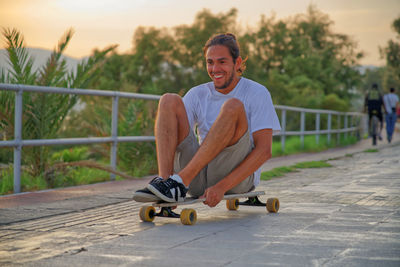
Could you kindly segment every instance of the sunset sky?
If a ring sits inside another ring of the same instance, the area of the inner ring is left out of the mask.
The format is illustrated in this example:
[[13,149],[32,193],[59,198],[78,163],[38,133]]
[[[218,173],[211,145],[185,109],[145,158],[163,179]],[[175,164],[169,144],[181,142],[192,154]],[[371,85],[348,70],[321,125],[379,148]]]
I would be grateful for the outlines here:
[[[0,28],[16,28],[24,35],[26,44],[31,47],[53,49],[64,32],[70,28],[74,28],[75,33],[67,49],[65,54],[77,58],[89,55],[94,48],[103,48],[111,44],[119,44],[118,52],[128,52],[132,47],[132,38],[136,27],[141,26],[172,27],[183,24],[192,24],[196,13],[205,8],[209,9],[212,13],[226,12],[234,6],[238,9],[238,21],[244,28],[256,26],[262,14],[268,17],[275,13],[277,18],[286,18],[293,15],[306,12],[307,6],[312,3],[321,11],[329,15],[330,19],[334,21],[333,31],[351,36],[359,43],[359,48],[367,54],[361,64],[384,65],[384,60],[380,59],[378,46],[385,46],[388,40],[397,38],[390,25],[400,14],[400,0],[263,0],[199,0],[195,1],[181,0],[0,0]],[[4,39],[0,48],[4,48]]]

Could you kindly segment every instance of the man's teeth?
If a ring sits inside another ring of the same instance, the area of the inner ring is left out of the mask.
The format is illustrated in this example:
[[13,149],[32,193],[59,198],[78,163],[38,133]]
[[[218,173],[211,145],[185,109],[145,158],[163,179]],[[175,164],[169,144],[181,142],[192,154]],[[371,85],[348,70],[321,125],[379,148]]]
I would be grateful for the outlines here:
[[214,75],[215,78],[219,78],[223,77],[223,75]]

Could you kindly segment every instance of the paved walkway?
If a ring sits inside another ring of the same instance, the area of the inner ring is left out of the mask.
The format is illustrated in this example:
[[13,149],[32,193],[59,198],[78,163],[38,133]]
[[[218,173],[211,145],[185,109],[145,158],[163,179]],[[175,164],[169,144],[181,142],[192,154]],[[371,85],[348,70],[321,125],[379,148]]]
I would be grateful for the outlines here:
[[316,154],[305,154],[271,160],[263,169],[318,159],[329,159],[333,167],[320,169],[306,169],[272,180],[262,182],[258,189],[267,191],[267,196],[280,197],[281,208],[278,214],[268,214],[263,207],[240,207],[239,211],[227,211],[223,203],[212,209],[202,204],[193,205],[199,215],[196,226],[182,226],[178,219],[158,218],[152,223],[139,222],[138,214],[141,204],[130,200],[132,191],[142,187],[150,180],[113,182],[95,185],[0,197],[0,265],[53,266],[205,266],[261,266],[270,265],[295,266],[400,266],[400,141],[398,133],[392,145],[381,143],[376,153],[362,152],[371,147],[368,139],[355,146]]

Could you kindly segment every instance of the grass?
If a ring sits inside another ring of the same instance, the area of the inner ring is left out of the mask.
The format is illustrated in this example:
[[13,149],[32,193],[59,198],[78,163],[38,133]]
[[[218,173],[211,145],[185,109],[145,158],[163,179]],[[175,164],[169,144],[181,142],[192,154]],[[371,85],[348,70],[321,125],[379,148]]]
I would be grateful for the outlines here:
[[380,151],[377,149],[367,149],[365,150],[364,151],[364,152],[369,153],[375,153]]
[[[110,181],[110,175],[108,172],[101,170],[83,167],[69,167],[61,171],[53,173],[45,177],[43,175],[39,176],[31,176],[27,171],[22,171],[21,176],[21,191],[24,192],[42,190],[50,188],[61,188],[65,187],[97,183],[101,182]],[[11,168],[4,169],[0,171],[0,195],[10,194],[13,193],[13,169]],[[120,176],[116,176],[116,180],[121,180]]]
[[261,174],[261,180],[267,181],[273,178],[281,177],[288,173],[293,172],[297,172],[299,168],[300,169],[311,168],[322,168],[331,167],[333,166],[325,161],[310,161],[308,162],[301,162],[291,166],[287,166],[279,167],[273,169],[269,171],[263,172]]
[[300,169],[309,168],[320,168],[331,167],[333,166],[325,161],[310,161],[308,162],[301,162],[294,165],[294,168]]
[[337,137],[334,135],[331,136],[331,141],[328,145],[327,138],[325,135],[321,135],[319,139],[319,143],[317,145],[315,135],[304,136],[304,146],[302,147],[300,139],[298,136],[294,136],[288,137],[285,141],[285,148],[282,152],[281,143],[279,137],[275,138],[278,139],[272,143],[272,153],[273,157],[275,157],[294,154],[306,152],[320,152],[331,148],[350,145],[358,142],[357,138],[353,136],[349,136],[345,140],[342,136],[339,142],[337,141]]
[[[43,178],[42,176],[36,177],[34,177],[22,171],[21,176],[21,183],[22,191],[32,191],[43,190],[48,188],[47,184]],[[0,171],[0,193],[1,195],[14,193],[13,192],[13,170],[11,166],[9,168],[5,168],[1,170]]]
[[[103,165],[98,163],[92,164],[89,164],[84,161],[91,162],[87,147],[74,147],[55,152],[51,155],[50,168],[46,172],[46,173],[39,176],[33,176],[25,169],[21,170],[21,192],[42,190],[50,188],[61,188],[65,187],[97,183],[101,182],[110,181],[110,174],[108,171],[97,168],[94,167]],[[13,193],[13,169],[11,164],[7,167],[0,169],[0,195],[10,194]],[[122,178],[117,175],[115,180],[121,180]],[[82,163],[80,165],[75,163]]]

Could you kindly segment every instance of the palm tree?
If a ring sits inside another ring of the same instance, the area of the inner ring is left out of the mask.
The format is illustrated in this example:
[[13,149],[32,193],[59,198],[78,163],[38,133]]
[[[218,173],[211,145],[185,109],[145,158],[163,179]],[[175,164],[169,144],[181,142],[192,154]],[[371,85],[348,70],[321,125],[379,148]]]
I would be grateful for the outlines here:
[[[82,60],[74,71],[68,71],[66,67],[66,60],[62,58],[62,54],[72,37],[73,33],[73,29],[67,30],[60,40],[58,44],[45,64],[37,70],[33,70],[33,59],[29,54],[25,46],[23,37],[19,31],[15,29],[3,29],[3,36],[6,41],[6,49],[8,53],[8,62],[12,69],[6,74],[2,69],[0,73],[0,82],[5,83],[48,86],[70,88],[87,88],[92,80],[96,79],[99,73],[99,68],[105,60],[108,53],[114,50],[116,46],[110,46],[101,51],[94,51],[93,55],[86,60]],[[45,139],[54,138],[61,126],[68,113],[77,102],[79,98],[75,95],[35,93],[30,93],[24,92],[23,97],[23,139]],[[3,140],[13,136],[14,114],[14,92],[0,91],[0,135]],[[43,146],[24,149],[24,163],[31,171],[34,176],[38,175],[47,169],[49,149]]]

